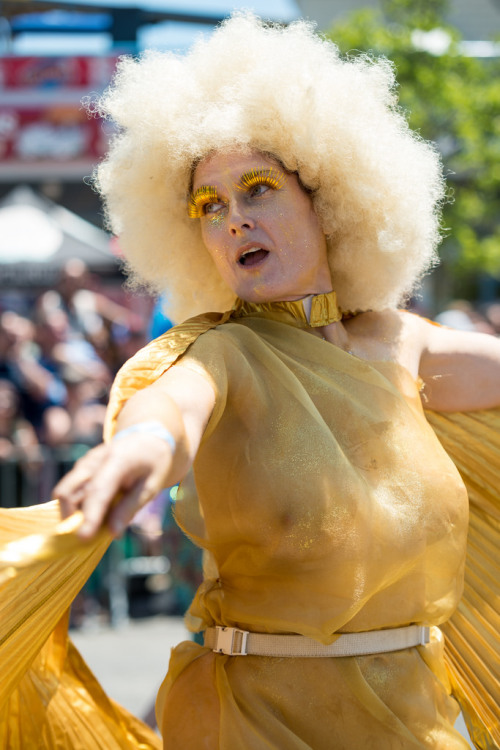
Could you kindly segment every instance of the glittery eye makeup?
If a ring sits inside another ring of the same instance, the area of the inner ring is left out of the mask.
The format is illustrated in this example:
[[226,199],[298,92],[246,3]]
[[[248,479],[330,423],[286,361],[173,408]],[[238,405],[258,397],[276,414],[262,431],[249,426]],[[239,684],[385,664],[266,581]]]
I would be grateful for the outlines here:
[[217,226],[222,225],[226,217],[225,213],[219,213],[221,212],[210,215],[209,221],[211,225]]
[[188,206],[188,214],[190,218],[200,218],[205,215],[204,208],[207,204],[216,203],[220,202],[216,188],[212,186],[202,186],[190,195]]
[[[249,192],[251,197],[258,197],[258,194],[253,195],[252,190],[257,187],[262,186],[268,187],[274,190],[278,190],[282,188],[285,180],[285,174],[280,169],[272,168],[261,168],[253,169],[242,174],[235,186],[237,190]],[[224,217],[218,212],[209,212],[204,207],[210,204],[221,204],[225,203],[219,198],[216,186],[204,185],[191,193],[188,204],[188,214],[190,218],[200,218],[205,216],[209,216],[210,223],[217,225],[221,223]]]
[[284,183],[285,177],[283,172],[274,168],[258,168],[245,173],[241,176],[237,187],[242,190],[247,190],[258,185],[263,185],[271,187],[275,190],[280,190]]

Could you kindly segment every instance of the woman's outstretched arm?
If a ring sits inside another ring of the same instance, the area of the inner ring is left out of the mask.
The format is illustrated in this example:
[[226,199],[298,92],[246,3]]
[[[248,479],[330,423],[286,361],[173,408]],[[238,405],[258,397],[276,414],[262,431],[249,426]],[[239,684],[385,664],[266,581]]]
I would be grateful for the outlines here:
[[[171,368],[152,385],[136,393],[125,405],[118,418],[117,432],[128,430],[107,444],[102,444],[89,451],[54,488],[53,497],[59,499],[63,518],[79,510],[83,511],[84,519],[79,531],[80,538],[90,539],[105,521],[116,535],[121,534],[139,508],[155,497],[159,491],[180,481],[190,469],[215,403],[215,393],[212,385],[201,375],[180,365]],[[156,423],[156,429],[149,429],[145,423]],[[164,439],[169,433],[173,439]]]

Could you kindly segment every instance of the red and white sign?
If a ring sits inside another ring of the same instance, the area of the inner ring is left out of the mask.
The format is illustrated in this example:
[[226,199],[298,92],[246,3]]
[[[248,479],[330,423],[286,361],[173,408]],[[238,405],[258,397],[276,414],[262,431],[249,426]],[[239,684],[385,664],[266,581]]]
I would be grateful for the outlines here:
[[112,56],[90,57],[21,57],[14,56],[0,58],[0,92],[24,89],[50,90],[65,88],[83,88],[89,91],[93,89],[101,90],[106,87],[114,71],[116,63],[116,57]]
[[96,97],[109,84],[116,64],[116,57],[0,57],[0,172],[7,170],[15,173],[16,168],[22,168],[24,175],[29,174],[30,165],[35,168],[46,165],[48,171],[62,166],[83,165],[88,169],[88,165],[94,163],[104,154],[113,127],[99,118],[88,115],[82,103],[82,99]]
[[89,118],[84,110],[78,105],[65,104],[34,108],[0,107],[0,158],[1,162],[12,161],[30,162],[49,159],[61,162],[86,159],[96,161],[104,153],[108,139],[103,129],[103,121],[93,118]]

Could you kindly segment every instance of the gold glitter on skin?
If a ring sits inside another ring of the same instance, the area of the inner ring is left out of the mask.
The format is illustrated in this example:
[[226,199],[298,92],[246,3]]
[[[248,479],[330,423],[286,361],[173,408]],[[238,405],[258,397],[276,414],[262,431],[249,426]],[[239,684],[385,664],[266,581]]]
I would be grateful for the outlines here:
[[209,220],[211,224],[216,226],[220,225],[224,222],[225,216],[223,213],[218,213],[218,214],[211,215]]

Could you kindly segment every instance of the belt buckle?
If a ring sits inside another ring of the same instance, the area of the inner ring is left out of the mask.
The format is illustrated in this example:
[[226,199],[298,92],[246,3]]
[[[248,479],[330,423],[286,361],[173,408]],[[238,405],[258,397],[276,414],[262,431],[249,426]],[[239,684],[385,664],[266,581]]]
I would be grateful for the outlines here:
[[431,640],[430,635],[430,626],[419,626],[419,645],[426,645],[431,642],[429,641]]
[[227,655],[239,655],[237,656],[247,655],[246,646],[249,632],[232,627],[216,626],[216,640],[213,652],[220,653]]

